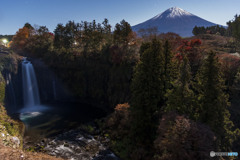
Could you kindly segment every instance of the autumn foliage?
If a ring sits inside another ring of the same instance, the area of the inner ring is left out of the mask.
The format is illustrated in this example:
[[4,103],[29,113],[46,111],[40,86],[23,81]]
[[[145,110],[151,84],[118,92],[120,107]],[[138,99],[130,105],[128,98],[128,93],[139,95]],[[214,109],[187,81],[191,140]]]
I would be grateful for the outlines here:
[[194,39],[189,41],[185,40],[182,40],[181,44],[177,49],[177,54],[176,52],[175,58],[179,60],[180,62],[183,58],[183,55],[186,55],[190,63],[191,69],[194,74],[195,74],[201,64],[201,59],[202,61],[203,56],[201,48],[201,45],[202,43],[200,39]]
[[20,28],[19,30],[13,38],[11,45],[11,47],[19,51],[23,51],[23,50],[27,43],[27,39],[28,39],[32,31],[32,30],[26,27],[22,27],[24,28]]
[[189,41],[185,40],[182,40],[181,45],[177,48],[177,52],[178,51],[182,54],[187,53],[185,54],[190,54],[196,50],[202,43],[200,39],[194,39]]
[[233,85],[234,80],[236,75],[239,70],[240,64],[240,59],[239,55],[227,54],[228,53],[224,54],[218,55],[219,60],[221,64],[221,66],[223,73],[224,76],[226,81],[226,84],[229,86]]
[[169,43],[173,51],[175,52],[177,49],[182,43],[182,39],[178,34],[170,32],[166,33],[163,33],[159,35],[158,34],[158,38],[163,39],[161,40],[166,41],[166,39]]
[[124,129],[124,128],[127,124],[127,122],[129,118],[129,107],[130,107],[128,103],[123,103],[125,104],[119,104],[115,107],[114,112],[110,117],[108,120],[107,125],[107,126],[112,127],[114,127],[116,129]]
[[155,160],[168,160],[173,159],[183,160],[204,159],[208,159],[210,151],[214,150],[214,134],[209,127],[200,123],[197,123],[183,116],[180,116],[173,112],[163,115],[158,128],[158,136],[154,142],[155,150],[156,148],[156,153],[154,157]]

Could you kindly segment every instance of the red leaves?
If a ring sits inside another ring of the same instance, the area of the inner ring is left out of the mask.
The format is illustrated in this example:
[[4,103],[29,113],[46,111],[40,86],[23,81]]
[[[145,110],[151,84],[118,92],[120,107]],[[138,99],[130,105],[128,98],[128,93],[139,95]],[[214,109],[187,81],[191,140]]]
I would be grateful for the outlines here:
[[50,32],[48,32],[49,35],[54,37],[54,34]]
[[187,46],[185,47],[185,51],[190,51],[192,48],[193,47]]
[[193,48],[202,44],[201,40],[199,39],[194,39],[190,41],[184,40],[182,42],[182,46],[181,44],[178,48],[178,51],[189,51]]
[[185,40],[182,40],[181,45],[177,48],[177,52],[178,51],[180,52],[175,55],[175,56],[178,60],[182,60],[182,56],[183,54],[187,54],[189,57],[192,53],[197,52],[197,49],[202,43],[200,39],[194,39],[189,41]]
[[200,39],[194,39],[190,41],[190,45],[193,46],[201,45],[202,43]]
[[179,53],[178,52],[175,56],[175,58],[181,61],[183,58],[183,56]]

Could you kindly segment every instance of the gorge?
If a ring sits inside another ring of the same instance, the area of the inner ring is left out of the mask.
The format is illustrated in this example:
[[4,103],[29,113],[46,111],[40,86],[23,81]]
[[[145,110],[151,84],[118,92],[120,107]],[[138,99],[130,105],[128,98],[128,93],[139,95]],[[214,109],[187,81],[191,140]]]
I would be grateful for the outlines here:
[[[95,135],[94,137],[86,132],[81,128],[84,124],[93,123],[96,118],[100,118],[105,115],[104,111],[88,104],[80,103],[74,100],[67,91],[62,91],[64,90],[56,76],[45,66],[39,61],[35,62],[36,67],[45,68],[45,74],[40,75],[35,69],[33,63],[24,57],[20,63],[19,61],[20,66],[17,74],[18,80],[20,76],[22,84],[18,81],[13,82],[14,78],[8,78],[9,82],[7,85],[8,90],[13,91],[21,89],[22,93],[22,102],[14,103],[9,103],[8,108],[11,112],[11,115],[18,115],[21,120],[26,126],[23,145],[24,149],[29,150],[33,150],[39,152],[44,152],[54,156],[60,157],[66,159],[111,159],[115,160],[118,159],[108,148],[106,144],[102,144],[100,137]],[[20,96],[16,93],[12,95],[7,95],[10,100]],[[16,83],[21,86],[16,88]],[[45,77],[48,81],[42,81]],[[65,99],[59,99],[62,95]]]

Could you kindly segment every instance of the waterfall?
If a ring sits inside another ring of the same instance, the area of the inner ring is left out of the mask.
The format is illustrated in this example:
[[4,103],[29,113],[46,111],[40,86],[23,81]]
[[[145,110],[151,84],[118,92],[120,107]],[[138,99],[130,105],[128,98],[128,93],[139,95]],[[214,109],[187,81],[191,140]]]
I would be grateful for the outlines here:
[[33,66],[30,61],[28,61],[25,57],[22,62],[22,75],[23,91],[24,109],[26,110],[30,110],[35,109],[40,107],[40,102],[38,86],[35,73]]

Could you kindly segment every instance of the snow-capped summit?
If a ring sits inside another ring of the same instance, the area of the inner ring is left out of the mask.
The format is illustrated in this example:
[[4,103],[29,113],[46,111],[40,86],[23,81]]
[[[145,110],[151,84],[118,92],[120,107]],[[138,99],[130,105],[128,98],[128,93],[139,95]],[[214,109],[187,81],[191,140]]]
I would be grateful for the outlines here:
[[133,31],[137,32],[141,29],[145,29],[152,28],[156,27],[158,29],[158,33],[174,32],[178,34],[183,37],[192,36],[192,31],[195,26],[203,26],[205,27],[218,25],[203,19],[195,15],[180,8],[176,7],[172,7],[152,18],[144,22],[139,24],[132,27]]
[[194,15],[180,8],[176,7],[171,7],[173,8],[170,8],[162,13],[157,15],[158,16],[153,17],[153,19],[162,18],[172,18],[184,16],[190,16]]

